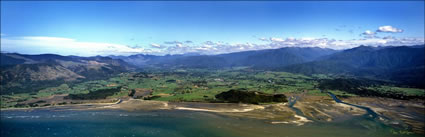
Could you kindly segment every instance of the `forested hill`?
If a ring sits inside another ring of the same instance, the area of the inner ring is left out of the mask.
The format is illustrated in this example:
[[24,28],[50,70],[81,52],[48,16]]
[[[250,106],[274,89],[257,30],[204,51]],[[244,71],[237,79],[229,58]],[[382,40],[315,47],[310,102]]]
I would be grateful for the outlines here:
[[424,88],[424,78],[425,80],[424,72],[425,66],[424,45],[420,46],[383,47],[372,47],[362,46],[346,50],[327,56],[321,58],[317,60],[310,62],[292,65],[276,69],[276,70],[285,71],[296,73],[309,74],[336,74],[351,75],[365,77],[370,77],[395,81],[414,86]]
[[303,63],[315,60],[323,56],[329,55],[338,52],[337,50],[328,49],[322,48],[312,48],[288,47],[286,48],[274,49],[251,51],[238,52],[225,54],[213,55],[171,55],[161,56],[145,55],[141,54],[129,56],[128,57],[122,56],[110,56],[113,58],[121,59],[137,66],[142,67],[147,67],[152,66],[161,67],[196,68],[227,68],[232,67],[245,66],[259,68],[270,68],[286,66],[290,65]]
[[1,53],[1,74],[0,78],[2,91],[7,91],[22,92],[35,91],[42,88],[67,82],[71,82],[106,78],[123,72],[127,72],[133,70],[137,67],[142,69],[153,68],[171,69],[184,68],[195,68],[220,69],[238,67],[248,67],[254,69],[260,70],[283,71],[310,75],[315,74],[328,74],[347,75],[359,77],[393,81],[402,84],[421,88],[425,88],[424,80],[425,78],[424,74],[425,68],[424,45],[417,46],[379,47],[360,46],[355,48],[344,50],[336,50],[320,48],[310,48],[290,47],[284,48],[253,51],[238,52],[218,55],[199,55],[195,54],[159,56],[138,54],[130,56],[116,56],[104,57],[98,56],[92,57],[62,56],[53,54],[31,55],[27,55],[12,53]]
[[94,57],[63,56],[53,54],[31,55],[27,55],[12,53],[1,53],[1,72],[0,79],[2,92],[6,92],[13,91],[14,93],[38,91],[38,90],[46,87],[55,86],[65,83],[70,83],[74,82],[108,78],[110,76],[129,71],[134,69],[135,67],[121,60],[98,56]]

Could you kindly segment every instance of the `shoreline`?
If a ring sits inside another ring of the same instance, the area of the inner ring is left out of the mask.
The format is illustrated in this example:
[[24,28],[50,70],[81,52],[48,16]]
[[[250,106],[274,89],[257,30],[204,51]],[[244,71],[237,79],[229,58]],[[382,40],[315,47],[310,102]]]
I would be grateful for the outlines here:
[[[196,102],[176,102],[160,101],[136,99],[120,100],[110,103],[94,103],[74,104],[58,105],[41,107],[19,108],[1,108],[0,112],[13,111],[29,111],[40,109],[58,109],[83,111],[88,110],[110,110],[137,111],[174,110],[185,111],[208,112],[227,116],[243,118],[263,119],[272,124],[291,124],[300,126],[306,123],[325,122],[336,122],[345,120],[356,117],[360,117],[368,112],[355,107],[343,104],[327,99],[329,97],[306,96],[302,96],[293,107],[298,108],[294,111],[288,103],[264,104],[256,105],[252,104],[230,103],[218,103]],[[421,118],[425,115],[424,111],[425,107],[417,104],[419,102],[401,101],[395,101],[391,99],[374,98],[366,97],[357,97],[353,98],[345,98],[341,100],[353,104],[365,106],[370,108],[378,114],[390,119],[386,123],[390,123],[400,121],[415,127],[417,133],[423,133],[423,128],[425,125],[421,122]],[[410,117],[403,117],[405,115]]]
[[[339,122],[347,120],[351,118],[361,117],[368,112],[361,109],[339,103],[333,100],[325,99],[329,97],[306,96],[302,96],[293,107],[298,108],[294,111],[288,103],[264,104],[256,105],[252,104],[230,103],[218,103],[196,102],[176,102],[160,101],[136,99],[120,100],[110,103],[95,103],[73,104],[60,105],[40,107],[20,108],[12,108],[0,109],[0,112],[13,111],[26,111],[31,112],[32,110],[45,109],[59,109],[80,111],[97,110],[119,110],[131,112],[136,111],[176,110],[183,111],[204,112],[239,118],[248,118],[265,120],[268,124],[289,124],[297,126],[301,126],[308,123],[325,122]],[[369,107],[378,114],[390,118],[383,123],[392,123],[396,122],[400,125],[407,124],[414,127],[414,133],[423,133],[425,125],[421,123],[421,119],[425,114],[411,115],[424,110],[424,107],[417,104],[419,102],[401,101],[394,102],[394,100],[388,99],[364,97],[357,97],[353,98],[346,98],[341,100],[358,105],[363,105]],[[403,115],[410,114],[405,117],[399,115],[401,111]]]
[[122,100],[120,98],[118,101],[111,103],[86,103],[74,104],[58,105],[43,106],[33,107],[17,108],[0,108],[0,111],[17,110],[22,110],[39,109],[43,109],[55,107],[64,107],[68,106],[73,107],[79,106],[96,105],[112,105],[121,103]]

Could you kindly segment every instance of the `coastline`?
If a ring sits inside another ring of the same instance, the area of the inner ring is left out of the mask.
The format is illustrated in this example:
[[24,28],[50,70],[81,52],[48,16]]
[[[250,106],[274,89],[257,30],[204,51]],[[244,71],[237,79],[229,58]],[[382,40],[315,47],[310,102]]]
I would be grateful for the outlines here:
[[33,107],[17,108],[0,108],[0,111],[17,110],[23,110],[40,109],[46,109],[56,107],[74,107],[81,106],[98,105],[112,105],[120,103],[123,100],[119,99],[118,101],[111,103],[88,103],[72,104],[59,105],[43,106]]
[[[195,102],[177,102],[159,101],[136,99],[121,100],[111,103],[95,103],[73,104],[25,108],[6,108],[0,109],[1,112],[8,111],[30,111],[38,109],[54,109],[77,110],[81,111],[88,110],[112,110],[135,111],[141,110],[143,111],[168,110],[191,111],[213,113],[227,116],[243,118],[249,118],[266,120],[269,124],[290,124],[300,126],[307,123],[324,122],[334,122],[347,120],[356,117],[361,117],[368,112],[348,105],[338,103],[328,97],[304,96],[292,107],[298,108],[299,112],[291,108],[288,103],[264,104],[259,105],[234,103],[217,103]],[[355,104],[369,107],[381,115],[389,118],[393,120],[385,123],[399,123],[396,121],[402,121],[414,127],[416,133],[423,133],[423,129],[424,125],[420,119],[425,114],[423,113],[424,107],[417,104],[419,102],[400,101],[396,102],[392,99],[388,99],[364,97],[357,97],[353,98],[345,98],[341,100]],[[399,112],[403,112],[403,115],[409,114],[408,117],[398,115]],[[410,115],[422,111],[422,114],[416,115]]]

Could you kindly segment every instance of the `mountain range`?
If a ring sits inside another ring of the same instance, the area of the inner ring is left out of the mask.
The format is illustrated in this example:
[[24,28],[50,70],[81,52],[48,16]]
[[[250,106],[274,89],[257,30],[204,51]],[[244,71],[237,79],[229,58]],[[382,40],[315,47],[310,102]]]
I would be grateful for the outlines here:
[[425,88],[424,79],[425,60],[424,53],[424,45],[416,46],[379,47],[361,46],[355,48],[343,50],[335,50],[323,48],[312,48],[290,47],[275,49],[239,52],[215,55],[200,55],[196,54],[176,55],[168,55],[162,56],[138,54],[129,56],[109,56],[105,57],[99,56],[91,57],[63,56],[51,54],[33,55],[28,55],[13,53],[1,53],[1,87],[3,92],[13,90],[15,93],[39,90],[33,86],[41,84],[47,86],[55,85],[66,82],[76,82],[88,80],[100,79],[125,72],[154,67],[166,69],[183,68],[197,68],[220,69],[236,67],[248,67],[259,70],[264,70],[283,71],[308,75],[317,74],[328,74],[347,75],[359,77],[387,80],[414,87]]
[[185,54],[181,55],[171,55],[159,56],[139,54],[126,57],[127,56],[108,56],[115,59],[121,59],[127,62],[136,66],[143,67],[153,66],[162,67],[172,67],[195,68],[225,68],[242,66],[246,66],[258,68],[264,68],[279,67],[302,63],[315,60],[320,57],[332,54],[338,52],[337,50],[328,49],[322,48],[309,48],[290,47],[286,48],[274,49],[251,51],[248,51],[231,53],[215,55],[195,55],[192,54],[188,55]]
[[51,54],[33,55],[27,55],[12,53],[2,53],[0,66],[1,70],[0,80],[2,93],[8,92],[12,92],[16,93],[37,91],[43,88],[58,85],[65,83],[70,83],[91,80],[101,79],[121,73],[134,70],[134,66],[127,63],[121,60],[98,56],[94,57],[63,56]]
[[330,74],[351,75],[359,77],[367,77],[393,81],[412,86],[423,88],[425,88],[424,83],[425,78],[424,74],[425,66],[424,45],[420,46],[413,46],[409,47],[405,46],[397,47],[372,47],[362,46],[351,49],[341,51],[331,55],[324,56],[314,61],[281,67],[276,69],[277,70],[285,71],[294,73],[311,74]]

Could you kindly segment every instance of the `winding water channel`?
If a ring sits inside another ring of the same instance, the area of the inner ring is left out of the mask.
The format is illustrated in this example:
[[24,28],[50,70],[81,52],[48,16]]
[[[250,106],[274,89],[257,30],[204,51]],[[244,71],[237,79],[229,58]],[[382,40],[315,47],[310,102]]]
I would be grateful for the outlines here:
[[[321,90],[321,92],[326,93],[330,96],[331,96],[334,101],[338,103],[344,104],[355,107],[365,110],[367,113],[363,116],[367,117],[371,118],[371,119],[379,121],[380,120],[388,120],[386,117],[382,116],[381,116],[372,110],[371,108],[354,104],[347,103],[342,101],[339,99],[332,93],[328,91],[325,91]],[[288,98],[288,105],[291,109],[295,111],[297,115],[304,116],[303,112],[298,109],[299,108],[294,107],[294,106],[299,98],[301,98],[298,96],[292,96]]]
[[304,116],[303,112],[297,108],[296,107],[292,107],[296,104],[296,102],[299,98],[299,96],[294,96],[296,97],[289,97],[288,102],[288,104],[289,108],[290,108],[295,111],[297,115]]
[[366,111],[367,112],[366,116],[367,115],[373,118],[374,119],[382,117],[380,116],[375,112],[371,109],[367,107],[353,104],[348,103],[344,102],[339,99],[332,93],[327,91],[326,93],[330,95],[335,101],[335,102],[348,105],[362,109]]
[[[380,116],[374,112],[370,108],[346,103],[345,104],[364,109],[368,111],[366,115],[347,120],[340,122],[310,122],[307,126],[302,126],[286,124],[271,124],[263,120],[246,118],[236,118],[209,112],[189,111],[176,110],[134,111],[112,110],[72,110],[72,108],[51,108],[35,109],[30,111],[24,110],[15,110],[1,111],[0,136],[15,137],[31,136],[36,137],[54,137],[58,136],[62,137],[113,136],[125,136],[129,137],[134,136],[159,137],[197,137],[201,136],[216,137],[259,137],[257,136],[280,137],[284,136],[291,137],[396,137],[407,136],[420,137],[420,134],[402,135],[397,135],[390,132],[392,128],[375,118]],[[302,98],[302,96],[289,97],[289,106],[299,115],[305,117],[301,111],[294,106],[298,99]],[[333,94],[329,93],[337,103],[344,103]],[[375,116],[373,120],[371,116]]]

